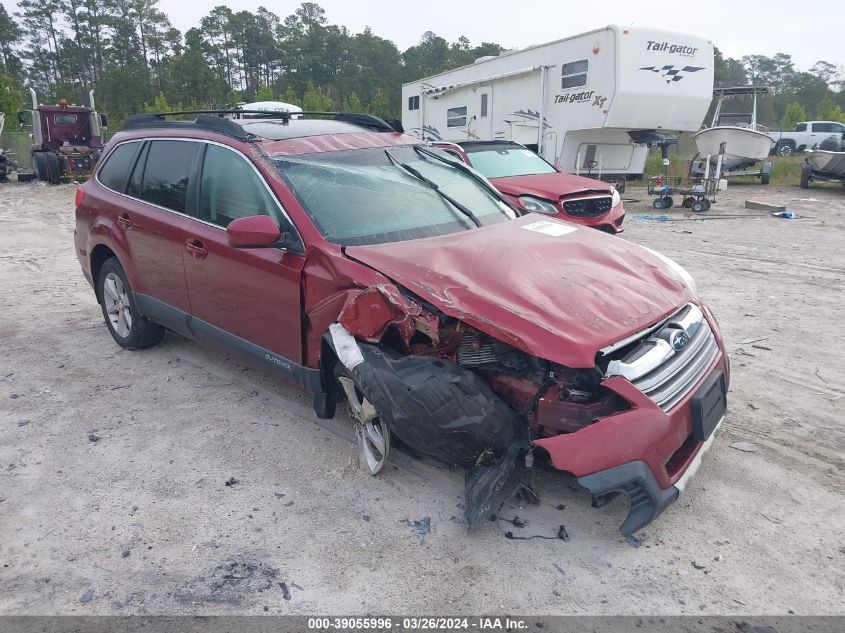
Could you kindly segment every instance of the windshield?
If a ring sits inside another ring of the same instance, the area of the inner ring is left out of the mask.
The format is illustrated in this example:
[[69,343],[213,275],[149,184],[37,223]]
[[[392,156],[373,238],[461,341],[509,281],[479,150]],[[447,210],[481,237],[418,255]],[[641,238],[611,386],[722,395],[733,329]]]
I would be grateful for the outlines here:
[[[448,234],[477,228],[474,221],[448,200],[450,198],[471,211],[482,227],[516,218],[515,212],[493,192],[476,179],[451,165],[416,153],[411,146],[395,146],[272,158],[272,161],[316,226],[328,241],[342,245],[359,245],[401,241]],[[400,163],[410,167],[439,188],[441,193],[405,168]]]
[[466,152],[473,167],[487,178],[494,178],[537,174],[556,173],[554,167],[530,150],[523,147],[503,146],[495,146],[482,149],[467,148]]

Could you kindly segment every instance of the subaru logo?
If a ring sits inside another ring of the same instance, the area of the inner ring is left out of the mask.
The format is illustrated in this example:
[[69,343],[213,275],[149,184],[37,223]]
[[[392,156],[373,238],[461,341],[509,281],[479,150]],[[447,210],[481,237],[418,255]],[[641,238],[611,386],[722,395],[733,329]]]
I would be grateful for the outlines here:
[[685,330],[681,329],[674,329],[669,336],[669,342],[671,346],[675,351],[679,351],[683,350],[690,340],[689,336]]

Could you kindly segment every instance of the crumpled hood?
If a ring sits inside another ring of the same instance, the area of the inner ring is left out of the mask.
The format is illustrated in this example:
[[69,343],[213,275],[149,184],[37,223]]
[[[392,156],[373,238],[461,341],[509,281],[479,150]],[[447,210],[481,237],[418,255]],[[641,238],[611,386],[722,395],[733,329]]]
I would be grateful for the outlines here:
[[470,231],[439,237],[375,245],[345,247],[346,255],[375,269],[455,318],[530,354],[571,367],[593,367],[597,351],[655,323],[695,298],[679,275],[658,256],[626,240],[561,220],[530,214],[518,219]]
[[491,179],[491,183],[500,191],[511,196],[531,195],[555,202],[561,197],[585,191],[599,192],[611,195],[610,187],[607,183],[597,180],[571,174],[553,173],[497,178]]

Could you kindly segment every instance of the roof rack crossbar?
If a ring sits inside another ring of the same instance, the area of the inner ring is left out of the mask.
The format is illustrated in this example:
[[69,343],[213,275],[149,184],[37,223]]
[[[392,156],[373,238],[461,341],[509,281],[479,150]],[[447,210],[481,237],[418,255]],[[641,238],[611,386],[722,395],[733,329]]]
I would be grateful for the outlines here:
[[[323,111],[275,111],[233,108],[227,109],[189,110],[131,115],[125,121],[123,129],[159,128],[164,127],[202,128],[244,140],[255,137],[235,122],[222,116],[227,114],[239,119],[241,115],[250,115],[255,119],[269,119],[280,120],[286,124],[294,117],[314,116],[331,117],[337,120],[385,132],[396,132],[396,128],[381,118],[370,114]],[[169,121],[165,117],[183,116],[196,115],[195,121]]]

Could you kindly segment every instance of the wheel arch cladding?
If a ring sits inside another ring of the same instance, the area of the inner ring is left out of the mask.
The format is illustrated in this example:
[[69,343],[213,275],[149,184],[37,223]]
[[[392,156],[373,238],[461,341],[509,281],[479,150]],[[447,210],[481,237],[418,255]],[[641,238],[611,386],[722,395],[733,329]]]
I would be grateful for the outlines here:
[[[101,302],[99,287],[99,281],[100,271],[104,262],[112,258],[118,259],[116,255],[107,245],[99,244],[92,249],[90,256],[90,266],[92,279],[95,290],[95,294],[98,302]],[[117,264],[120,264],[119,259]]]

